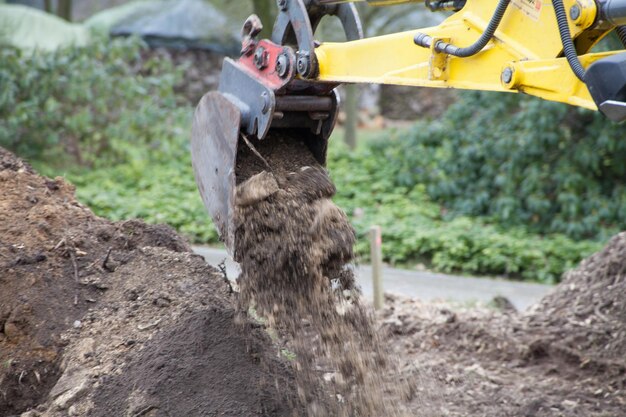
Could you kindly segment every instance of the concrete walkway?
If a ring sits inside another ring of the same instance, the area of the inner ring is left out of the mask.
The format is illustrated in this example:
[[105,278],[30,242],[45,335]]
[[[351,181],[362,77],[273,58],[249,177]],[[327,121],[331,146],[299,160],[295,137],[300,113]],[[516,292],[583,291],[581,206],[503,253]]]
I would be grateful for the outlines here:
[[[515,282],[503,280],[449,275],[422,271],[406,270],[384,267],[382,272],[383,278],[383,286],[385,292],[428,301],[437,300],[444,300],[464,303],[481,302],[488,302],[496,296],[506,297],[519,310],[523,310],[538,301],[551,290],[552,286],[531,283]],[[214,266],[225,260],[227,274],[230,279],[234,279],[240,274],[239,266],[230,258],[225,250],[216,248],[195,246],[193,250],[204,257],[207,262]],[[361,287],[366,298],[372,300],[371,266],[365,265],[359,265],[356,269],[358,283]]]

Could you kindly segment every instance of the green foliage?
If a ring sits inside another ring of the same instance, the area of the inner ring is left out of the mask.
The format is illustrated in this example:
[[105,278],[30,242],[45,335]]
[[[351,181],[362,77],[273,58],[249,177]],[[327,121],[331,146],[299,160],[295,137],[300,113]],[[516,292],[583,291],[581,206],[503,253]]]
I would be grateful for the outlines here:
[[[139,157],[127,163],[92,170],[74,169],[63,173],[77,188],[77,197],[97,214],[115,221],[133,218],[140,218],[150,223],[167,223],[188,237],[193,242],[218,243],[218,236],[204,207],[196,187],[188,149],[184,141],[190,134],[186,130],[178,138],[176,145],[171,144],[168,152]],[[60,174],[58,169],[38,165],[39,172]],[[189,126],[191,122],[190,118],[177,120],[178,126]],[[190,115],[192,109],[187,109]]]
[[178,110],[173,88],[179,74],[167,62],[141,61],[140,54],[143,46],[137,39],[109,40],[100,39],[85,47],[60,49],[52,53],[27,53],[8,47],[0,48],[0,145],[12,150],[24,157],[44,160],[61,165],[67,162],[69,154],[77,164],[92,166],[128,161],[141,144],[152,148],[161,146],[155,139],[172,136],[171,123]]
[[[471,274],[501,275],[545,282],[556,282],[564,271],[574,266],[584,257],[599,249],[600,243],[590,241],[576,242],[562,235],[542,236],[528,232],[521,227],[504,229],[478,218],[459,217],[453,218],[447,214],[445,209],[430,199],[423,184],[409,184],[412,177],[403,177],[410,165],[398,156],[409,151],[402,146],[405,135],[392,134],[384,139],[358,148],[356,152],[351,152],[335,144],[329,155],[329,168],[338,190],[336,201],[349,215],[358,235],[357,251],[364,259],[370,255],[367,235],[370,225],[379,224],[383,231],[383,257],[392,263],[401,264],[421,262],[436,270],[447,272],[459,272]],[[427,172],[429,163],[427,157],[418,168]]]
[[[350,151],[337,140],[330,145],[328,167],[338,190],[336,201],[348,214],[357,232],[358,239],[356,251],[364,261],[369,257],[368,229],[373,224],[382,225],[384,259],[393,264],[410,265],[420,262],[437,271],[485,275],[498,275],[545,282],[556,282],[562,273],[599,248],[601,244],[591,241],[576,242],[562,235],[542,236],[528,232],[522,228],[503,229],[480,219],[464,217],[453,218],[427,195],[426,186],[421,184],[412,186],[398,185],[399,173],[406,167],[389,162],[389,157],[396,152],[403,137],[395,134],[383,141],[361,144],[356,151]],[[167,152],[139,156],[127,163],[93,170],[71,170],[65,173],[69,180],[76,184],[78,197],[98,214],[116,220],[138,217],[152,223],[168,223],[197,243],[217,243],[218,237],[196,189],[187,145],[189,118],[181,117],[174,122],[185,133],[165,142],[170,144]],[[59,172],[46,167],[37,166],[44,173]]]
[[603,238],[626,226],[626,145],[623,126],[612,123],[598,113],[522,96],[487,93],[468,93],[451,108],[440,121],[427,125],[420,123],[403,139],[384,150],[393,167],[394,185],[427,184],[428,194],[455,214],[490,217],[496,223],[507,226],[525,226],[538,233],[562,233],[574,238]]

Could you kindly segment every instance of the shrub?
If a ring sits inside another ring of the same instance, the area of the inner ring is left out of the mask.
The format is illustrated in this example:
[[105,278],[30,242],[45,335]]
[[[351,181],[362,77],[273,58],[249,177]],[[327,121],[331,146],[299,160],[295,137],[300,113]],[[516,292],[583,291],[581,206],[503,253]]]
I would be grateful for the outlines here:
[[626,155],[625,128],[607,120],[601,114],[556,103],[544,102],[532,97],[494,93],[465,93],[460,101],[451,107],[442,119],[429,125],[419,124],[404,138],[396,140],[393,147],[379,145],[379,152],[384,153],[394,167],[395,184],[407,186],[426,183],[428,194],[457,215],[487,216],[497,223],[506,226],[524,226],[538,233],[562,233],[574,238],[604,238],[626,226]]
[[172,135],[168,121],[175,117],[177,105],[173,89],[179,74],[168,62],[141,61],[140,54],[143,45],[138,39],[98,39],[88,46],[64,48],[52,53],[26,53],[11,47],[0,48],[0,145],[12,150],[24,157],[43,160],[62,165],[70,159],[77,164],[89,166],[105,165],[128,160],[131,153],[140,149],[137,145],[146,145],[147,149],[160,147],[159,140]]
[[592,241],[576,242],[564,235],[552,234],[544,236],[529,232],[523,227],[503,228],[482,218],[454,217],[442,206],[431,199],[424,184],[415,184],[411,178],[404,176],[410,166],[406,160],[421,156],[419,165],[410,168],[427,171],[436,159],[434,149],[426,148],[422,151],[423,144],[414,149],[415,154],[402,158],[400,154],[410,152],[403,145],[405,132],[397,132],[381,140],[362,146],[353,153],[335,143],[329,154],[329,168],[338,190],[336,201],[348,214],[357,232],[357,252],[366,260],[369,256],[368,229],[373,224],[381,225],[383,233],[383,257],[392,264],[413,264],[420,262],[435,270],[481,275],[498,275],[512,278],[550,282],[558,281],[562,273],[599,248],[602,244]]

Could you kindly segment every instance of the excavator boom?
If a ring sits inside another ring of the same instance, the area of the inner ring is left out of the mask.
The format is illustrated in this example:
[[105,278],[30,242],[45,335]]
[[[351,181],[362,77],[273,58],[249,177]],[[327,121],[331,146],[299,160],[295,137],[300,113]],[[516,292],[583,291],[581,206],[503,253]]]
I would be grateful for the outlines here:
[[[242,30],[242,46],[239,60],[225,58],[218,91],[207,93],[197,106],[192,132],[192,159],[197,183],[204,201],[225,244],[231,251],[234,246],[234,214],[237,156],[238,146],[254,146],[250,140],[264,140],[273,129],[282,129],[304,141],[319,163],[325,164],[327,142],[335,124],[339,102],[335,87],[345,83],[373,83],[522,93],[600,111],[614,121],[626,120],[626,54],[625,50],[591,53],[591,48],[610,32],[616,30],[621,40],[626,40],[626,0],[428,0],[424,2],[431,11],[454,11],[438,26],[364,39],[360,20],[354,2],[333,0],[277,0],[278,15],[270,39],[257,39],[263,24],[254,14],[247,19]],[[322,18],[335,15],[342,23],[347,41],[339,44],[316,41],[315,32]],[[369,0],[369,4],[377,6],[422,2],[406,0]]]

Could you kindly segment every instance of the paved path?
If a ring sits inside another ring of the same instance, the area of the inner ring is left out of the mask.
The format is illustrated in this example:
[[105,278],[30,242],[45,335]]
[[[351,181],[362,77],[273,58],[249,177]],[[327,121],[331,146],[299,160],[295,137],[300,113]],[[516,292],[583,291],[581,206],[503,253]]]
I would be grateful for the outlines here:
[[[480,301],[488,302],[496,296],[503,296],[510,300],[517,309],[522,310],[539,300],[551,290],[551,286],[539,284],[507,281],[495,279],[458,276],[420,271],[406,270],[384,267],[382,272],[384,291],[390,293],[423,300],[447,300],[468,303]],[[194,251],[204,257],[209,264],[216,265],[226,259],[227,274],[229,278],[234,279],[239,275],[239,266],[227,254],[225,250],[216,248],[195,246]],[[361,265],[356,268],[358,282],[362,288],[365,296],[372,299],[371,267],[367,265]]]

